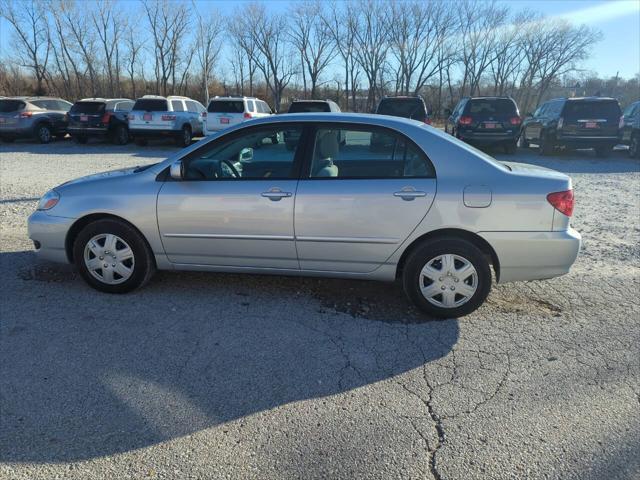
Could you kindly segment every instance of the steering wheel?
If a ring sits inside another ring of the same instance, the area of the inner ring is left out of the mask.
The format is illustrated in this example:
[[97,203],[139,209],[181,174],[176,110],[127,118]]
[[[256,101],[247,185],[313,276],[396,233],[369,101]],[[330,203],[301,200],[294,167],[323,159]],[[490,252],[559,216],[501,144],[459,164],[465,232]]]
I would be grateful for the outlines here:
[[219,161],[219,170],[218,175],[219,177],[223,177],[225,176],[223,170],[223,164],[228,167],[231,172],[232,176],[232,178],[240,178],[240,174],[231,161],[224,159]]

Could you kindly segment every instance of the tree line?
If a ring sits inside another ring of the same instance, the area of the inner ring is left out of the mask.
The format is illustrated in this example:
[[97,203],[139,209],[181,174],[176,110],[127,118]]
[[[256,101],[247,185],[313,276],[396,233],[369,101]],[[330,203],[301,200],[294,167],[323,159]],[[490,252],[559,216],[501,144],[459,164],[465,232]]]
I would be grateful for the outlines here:
[[136,98],[144,94],[187,95],[205,102],[213,95],[233,94],[262,96],[278,111],[292,98],[333,98],[347,111],[371,111],[383,95],[422,95],[435,113],[451,107],[461,96],[484,94],[514,96],[523,111],[531,108],[574,77],[602,34],[593,28],[556,18],[548,18],[533,10],[514,10],[507,5],[485,0],[459,0],[405,1],[351,0],[340,2],[303,1],[290,3],[286,12],[274,11],[261,2],[245,4],[224,15],[211,4],[196,4],[188,0],[139,0],[135,8],[118,0],[0,0],[0,13],[12,30],[9,45],[0,61],[0,94],[54,94],[71,100],[91,96]]

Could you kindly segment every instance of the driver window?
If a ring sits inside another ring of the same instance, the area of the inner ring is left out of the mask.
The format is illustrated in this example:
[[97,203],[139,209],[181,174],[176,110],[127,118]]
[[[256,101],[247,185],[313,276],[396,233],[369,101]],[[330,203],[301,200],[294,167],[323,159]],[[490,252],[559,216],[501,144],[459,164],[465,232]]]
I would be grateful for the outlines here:
[[302,127],[276,127],[243,129],[241,134],[232,133],[229,140],[221,139],[198,151],[194,157],[186,160],[185,171],[187,180],[195,180],[288,179],[293,177],[293,169],[295,156],[302,133]]

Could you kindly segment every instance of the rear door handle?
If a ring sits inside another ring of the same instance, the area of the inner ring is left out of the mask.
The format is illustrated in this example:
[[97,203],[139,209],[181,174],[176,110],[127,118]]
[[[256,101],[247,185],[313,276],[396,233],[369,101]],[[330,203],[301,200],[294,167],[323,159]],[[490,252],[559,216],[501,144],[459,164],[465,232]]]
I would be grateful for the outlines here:
[[395,197],[399,197],[403,199],[403,200],[410,201],[416,198],[422,197],[426,197],[427,193],[423,191],[407,190],[403,190],[396,192],[393,194]]
[[265,192],[261,193],[262,198],[263,197],[268,198],[273,201],[278,201],[282,199],[283,198],[287,198],[292,196],[292,192],[285,192],[280,190],[280,189],[275,188]]

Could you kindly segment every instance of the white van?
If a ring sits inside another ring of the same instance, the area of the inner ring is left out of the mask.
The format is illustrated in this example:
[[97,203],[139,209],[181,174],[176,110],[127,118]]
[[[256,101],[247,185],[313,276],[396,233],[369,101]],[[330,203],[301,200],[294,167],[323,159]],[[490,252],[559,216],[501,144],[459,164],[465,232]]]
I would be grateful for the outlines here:
[[228,127],[253,118],[259,118],[268,116],[273,114],[268,104],[262,100],[254,97],[219,97],[217,96],[210,100],[207,111],[205,135],[213,134]]

